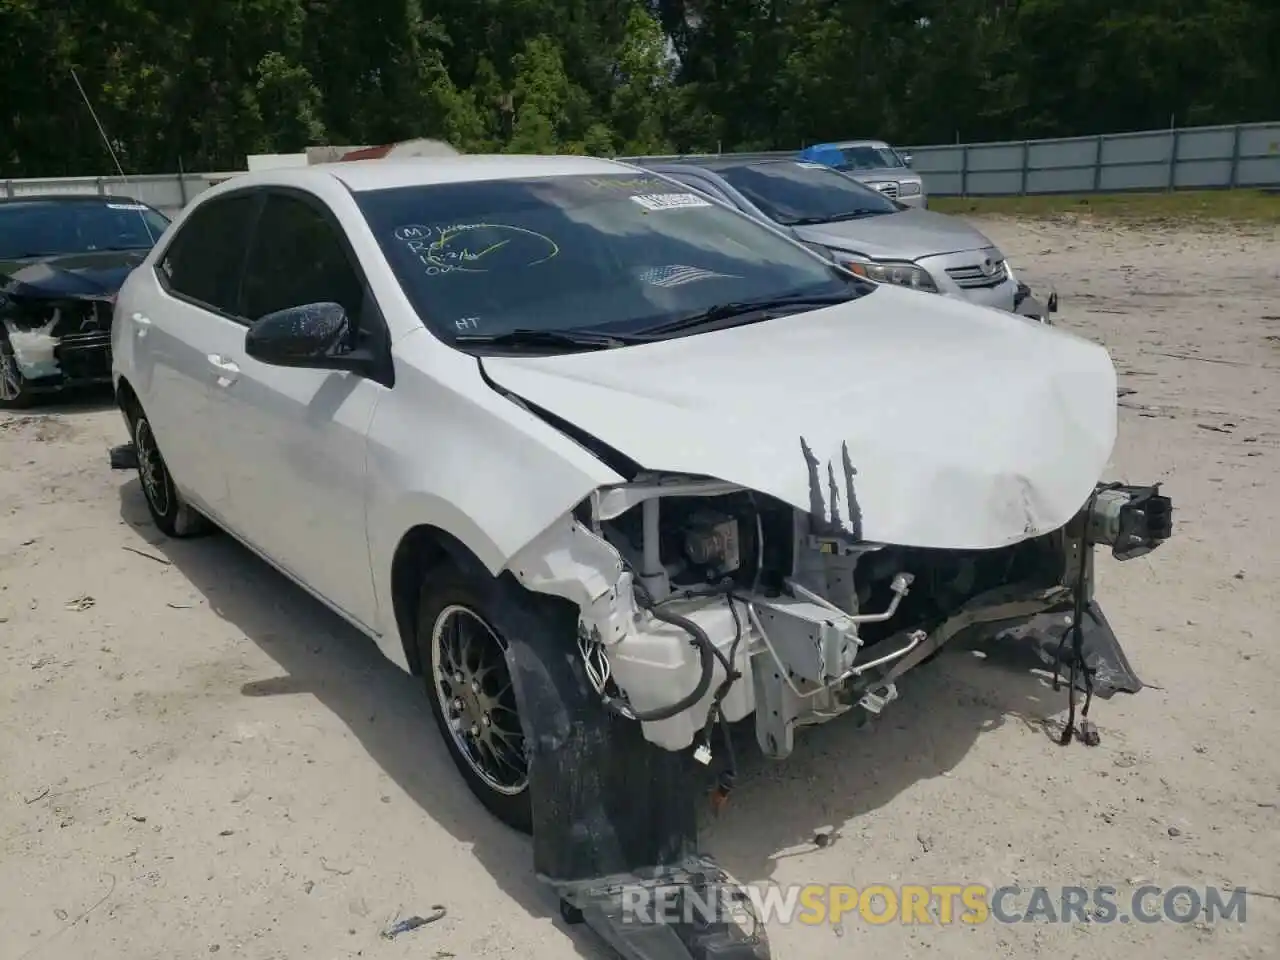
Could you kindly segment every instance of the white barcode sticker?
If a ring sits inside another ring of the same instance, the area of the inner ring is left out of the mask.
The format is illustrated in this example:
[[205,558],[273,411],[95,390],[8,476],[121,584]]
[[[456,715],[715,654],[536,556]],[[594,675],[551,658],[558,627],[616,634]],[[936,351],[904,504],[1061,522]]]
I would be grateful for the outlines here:
[[660,210],[696,207],[711,207],[711,203],[691,193],[673,194],[633,195],[630,199],[644,208],[655,211]]
[[144,211],[148,209],[145,205],[134,203],[113,203],[109,202],[105,205],[110,209],[117,210],[140,211]]

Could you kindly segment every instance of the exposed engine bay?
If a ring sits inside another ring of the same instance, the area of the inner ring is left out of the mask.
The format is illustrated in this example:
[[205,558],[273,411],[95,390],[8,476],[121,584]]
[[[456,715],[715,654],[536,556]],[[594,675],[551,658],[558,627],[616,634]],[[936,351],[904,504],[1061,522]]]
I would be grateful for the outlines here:
[[849,305],[794,314],[784,323],[754,323],[627,348],[483,355],[485,382],[606,466],[619,479],[583,481],[536,534],[504,556],[501,569],[527,591],[564,599],[555,631],[525,630],[508,652],[528,729],[535,869],[560,895],[564,917],[585,920],[629,960],[763,960],[770,954],[760,923],[630,924],[621,897],[627,886],[675,885],[692,905],[724,872],[698,850],[696,804],[704,796],[697,764],[715,775],[712,805],[722,804],[734,782],[732,724],[750,725],[765,756],[786,758],[802,726],[881,712],[898,697],[898,680],[956,637],[1004,643],[1066,680],[1067,715],[1059,742],[1099,743],[1089,712],[1093,696],[1142,688],[1093,595],[1093,548],[1108,547],[1121,560],[1152,550],[1171,535],[1171,503],[1157,488],[1098,484],[1115,451],[1116,371],[1105,348],[1049,326],[884,286]]
[[[1101,484],[1073,521],[1056,531],[997,549],[965,551],[902,547],[858,541],[852,534],[774,499],[711,479],[651,476],[601,491],[577,511],[573,538],[596,541],[596,557],[615,556],[616,577],[602,568],[599,584],[610,588],[583,607],[578,646],[592,684],[608,708],[641,724],[646,740],[672,752],[694,747],[699,760],[708,762],[713,725],[755,715],[756,739],[765,755],[782,759],[792,751],[796,727],[822,723],[855,709],[878,713],[898,696],[895,680],[961,632],[1025,626],[1044,614],[1061,613],[1049,639],[1060,646],[1054,666],[1069,667],[1064,627],[1090,619],[1093,545],[1110,546],[1122,560],[1151,550],[1171,534],[1171,503],[1156,489]],[[1116,646],[1117,658],[1096,649],[1086,678],[1099,674],[1120,688],[1141,686]],[[537,572],[516,568],[526,586],[568,596],[564,582],[540,585]],[[1085,664],[1091,651],[1077,650]]]
[[1056,530],[986,551],[913,548],[866,542],[833,521],[719,480],[651,474],[599,491],[522,551],[508,568],[527,589],[569,599],[578,606],[578,656],[605,711],[548,720],[546,730],[576,731],[544,755],[540,770],[549,797],[535,818],[535,865],[557,892],[566,921],[588,923],[628,960],[739,958],[765,960],[770,952],[761,924],[634,925],[622,919],[622,885],[671,885],[696,899],[703,884],[733,884],[717,865],[696,851],[696,819],[685,751],[707,768],[723,744],[712,803],[725,801],[736,777],[730,725],[754,715],[756,740],[765,755],[782,759],[792,751],[796,729],[859,711],[876,715],[897,697],[896,680],[960,634],[1018,632],[1057,680],[1066,673],[1068,714],[1059,742],[1099,742],[1088,714],[1093,694],[1142,688],[1092,594],[1094,546],[1109,547],[1121,561],[1145,554],[1172,536],[1172,503],[1157,488],[1099,484],[1070,521]]

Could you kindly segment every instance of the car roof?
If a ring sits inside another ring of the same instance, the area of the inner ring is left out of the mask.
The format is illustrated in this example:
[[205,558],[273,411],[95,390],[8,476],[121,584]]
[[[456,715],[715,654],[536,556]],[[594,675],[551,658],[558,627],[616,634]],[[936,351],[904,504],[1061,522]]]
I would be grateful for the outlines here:
[[748,155],[715,155],[702,157],[689,157],[645,164],[648,168],[658,170],[665,168],[695,168],[714,172],[747,166],[753,166],[780,163],[797,163],[797,157],[758,156]]
[[815,144],[813,148],[843,148],[870,147],[884,149],[890,149],[889,144],[882,140],[860,139],[845,140],[820,144]]
[[321,178],[337,179],[355,193],[412,186],[545,177],[622,173],[635,168],[612,160],[578,156],[500,155],[459,155],[461,156],[374,159],[317,164],[305,167],[270,169],[235,176],[219,185],[228,187],[305,185]]
[[0,197],[0,205],[33,202],[84,203],[125,203],[136,204],[140,202],[129,196],[113,194],[109,195],[97,194],[72,194],[50,193],[48,194],[29,194],[6,197]]

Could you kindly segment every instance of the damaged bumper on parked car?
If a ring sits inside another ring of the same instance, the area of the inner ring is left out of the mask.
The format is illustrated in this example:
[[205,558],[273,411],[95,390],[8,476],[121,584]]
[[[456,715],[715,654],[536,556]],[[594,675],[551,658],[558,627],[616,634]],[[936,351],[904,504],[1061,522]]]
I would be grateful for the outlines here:
[[[647,348],[553,357],[483,358],[489,382],[612,465],[628,482],[599,489],[511,558],[505,568],[528,590],[565,598],[579,610],[576,658],[604,709],[555,717],[539,711],[537,689],[562,669],[549,647],[531,662],[513,664],[533,751],[535,868],[560,896],[565,917],[590,923],[629,959],[769,956],[759,925],[631,922],[622,901],[628,885],[673,885],[697,903],[706,884],[724,884],[723,871],[697,849],[696,806],[708,773],[721,800],[734,783],[729,724],[750,723],[764,755],[785,759],[803,727],[891,708],[903,676],[957,637],[1013,639],[1065,680],[1071,708],[1064,736],[1096,743],[1087,701],[1142,687],[1093,595],[1093,557],[1100,546],[1122,561],[1149,552],[1171,536],[1171,501],[1156,487],[1099,483],[1115,441],[1115,373],[1108,355],[1094,344],[1038,327],[1012,329],[992,318],[998,339],[972,324],[926,356],[905,357],[871,326],[862,331],[863,377],[850,373],[822,391],[803,390],[775,368],[771,381],[762,328],[745,328],[716,341],[717,384],[751,385],[739,392],[708,389],[698,338]],[[794,329],[812,355],[811,367],[795,375],[829,377],[847,324],[812,314]],[[969,351],[984,353],[991,378],[950,378],[970,365]],[[638,366],[655,364],[647,350],[665,350],[661,383],[647,382]]]
[[12,400],[74,386],[109,382],[111,363],[110,335],[115,294],[125,275],[144,257],[145,251],[111,251],[0,264],[0,370],[11,396],[0,392],[0,399]]
[[1051,325],[1053,315],[1058,312],[1058,298],[1056,292],[1051,293],[1047,300],[1043,302],[1036,298],[1027,284],[1019,282],[1015,295],[1013,312]]
[[7,299],[5,305],[3,323],[16,367],[33,391],[57,389],[76,384],[106,382],[110,380],[110,331],[112,300],[105,297],[66,300],[30,299]]

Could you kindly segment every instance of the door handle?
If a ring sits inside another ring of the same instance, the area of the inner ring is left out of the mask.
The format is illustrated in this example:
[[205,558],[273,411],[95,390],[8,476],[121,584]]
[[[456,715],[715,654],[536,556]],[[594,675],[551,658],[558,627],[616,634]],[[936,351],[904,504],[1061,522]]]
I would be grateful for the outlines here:
[[206,357],[217,375],[217,386],[226,388],[237,380],[240,373],[239,367],[232,361],[220,355],[211,354]]
[[152,322],[150,318],[138,312],[132,314],[131,319],[135,327],[136,335],[140,338],[145,337],[148,328],[152,327]]

